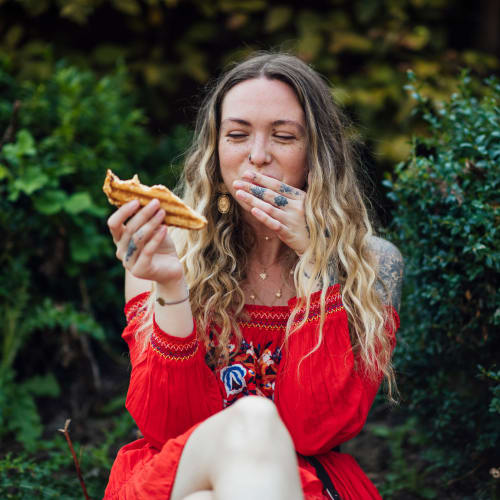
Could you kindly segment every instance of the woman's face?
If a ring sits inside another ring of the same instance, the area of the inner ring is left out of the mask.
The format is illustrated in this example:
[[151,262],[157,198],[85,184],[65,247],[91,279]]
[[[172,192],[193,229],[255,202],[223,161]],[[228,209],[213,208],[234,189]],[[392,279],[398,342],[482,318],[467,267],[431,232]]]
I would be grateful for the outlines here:
[[264,77],[244,81],[231,88],[223,99],[222,105],[218,147],[221,175],[226,186],[233,197],[236,191],[233,187],[233,181],[242,179],[244,172],[258,172],[300,189],[304,187],[307,175],[306,159],[307,155],[307,146],[304,113],[295,93],[290,86],[278,80],[270,80]]

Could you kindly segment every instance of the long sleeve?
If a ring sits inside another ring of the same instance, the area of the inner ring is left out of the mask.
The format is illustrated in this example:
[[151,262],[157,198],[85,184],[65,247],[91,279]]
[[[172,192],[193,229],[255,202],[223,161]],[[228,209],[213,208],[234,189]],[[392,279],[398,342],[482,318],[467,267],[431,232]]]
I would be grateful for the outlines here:
[[[303,360],[300,366],[300,374],[297,378],[297,368],[300,360],[317,345],[320,316],[320,291],[312,294],[310,311],[305,325],[291,335],[281,363],[276,382],[275,400],[278,410],[292,437],[297,451],[305,455],[312,455],[324,453],[355,436],[362,428],[379,387],[379,382],[370,382],[355,367],[349,334],[347,315],[342,304],[339,284],[329,288],[326,299],[326,317],[323,329],[323,341],[319,349]],[[388,334],[393,335],[399,324],[399,319],[394,309],[396,329]],[[296,297],[289,302],[290,309],[294,308],[297,300]]]
[[140,307],[147,298],[148,292],[130,300],[125,307],[125,313],[129,321],[122,336],[129,346],[132,369],[126,402],[126,406],[144,436],[158,450],[170,438],[180,435],[195,424],[207,418],[222,409],[222,396],[215,376],[205,362],[205,350],[203,344],[197,340],[196,324],[192,333],[186,338],[174,337],[161,330],[153,319],[153,330],[149,343],[143,348],[141,341],[136,339],[137,329],[141,327],[144,317]]

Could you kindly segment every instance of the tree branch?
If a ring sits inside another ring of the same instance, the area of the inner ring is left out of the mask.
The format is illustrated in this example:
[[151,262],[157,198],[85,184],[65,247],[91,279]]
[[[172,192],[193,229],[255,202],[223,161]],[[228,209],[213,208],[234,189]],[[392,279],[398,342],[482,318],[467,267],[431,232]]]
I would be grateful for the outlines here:
[[64,434],[72,455],[78,477],[84,494],[86,500],[90,500],[90,497],[88,495],[83,477],[81,473],[79,462],[74,449],[72,443],[68,430],[71,419],[67,419],[65,423],[64,429],[57,429]]

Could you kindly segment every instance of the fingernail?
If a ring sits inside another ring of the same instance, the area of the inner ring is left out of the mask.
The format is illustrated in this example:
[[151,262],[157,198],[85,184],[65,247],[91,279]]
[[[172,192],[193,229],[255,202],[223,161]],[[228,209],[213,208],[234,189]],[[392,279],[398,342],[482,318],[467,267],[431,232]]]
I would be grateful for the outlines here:
[[240,181],[234,181],[233,184],[234,187],[237,188],[242,188],[244,185],[244,183]]

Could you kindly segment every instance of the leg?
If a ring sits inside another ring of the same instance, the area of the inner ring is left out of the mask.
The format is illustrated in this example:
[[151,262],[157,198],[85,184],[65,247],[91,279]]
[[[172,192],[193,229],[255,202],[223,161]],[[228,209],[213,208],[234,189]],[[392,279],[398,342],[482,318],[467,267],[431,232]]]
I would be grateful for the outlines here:
[[192,434],[186,444],[181,457],[171,497],[172,500],[182,500],[187,496],[197,492],[212,490],[214,500],[252,500],[265,498],[267,500],[299,500],[303,497],[296,456],[292,441],[288,432],[278,415],[275,405],[266,398],[250,396],[241,399],[227,409],[206,420]]
[[202,491],[199,491],[195,493],[189,495],[183,498],[185,499],[182,500],[214,500],[213,492],[211,491],[206,490]]

